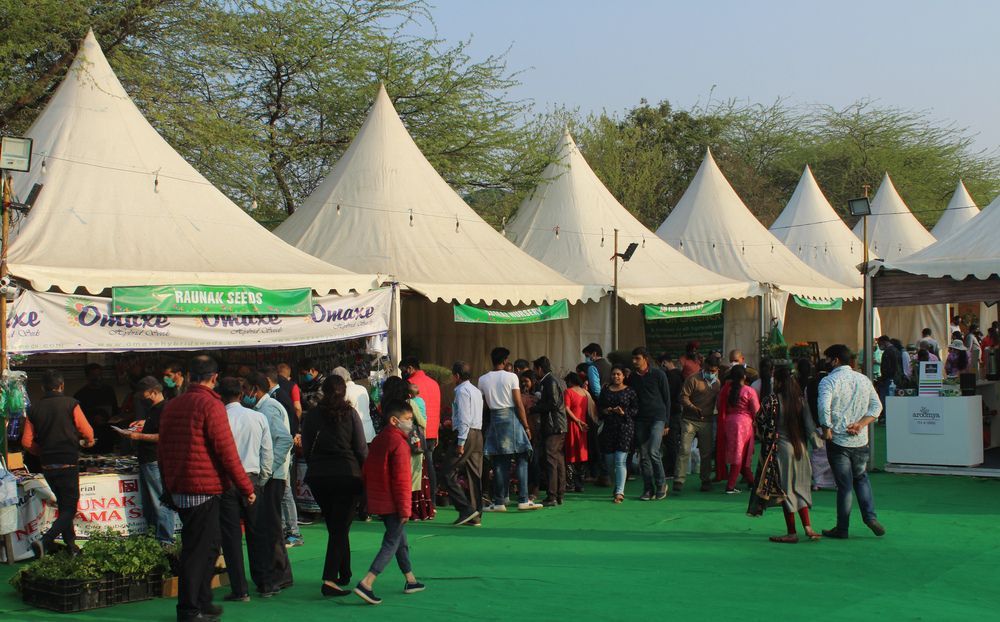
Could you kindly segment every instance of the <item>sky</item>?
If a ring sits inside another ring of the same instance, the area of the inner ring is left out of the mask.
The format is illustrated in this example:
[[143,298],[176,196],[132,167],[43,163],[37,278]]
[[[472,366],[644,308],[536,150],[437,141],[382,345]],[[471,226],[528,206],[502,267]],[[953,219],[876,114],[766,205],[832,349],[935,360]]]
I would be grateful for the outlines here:
[[843,0],[839,2],[698,0],[677,1],[627,0],[429,0],[438,36],[452,43],[471,38],[470,52],[475,60],[507,50],[510,70],[524,70],[512,97],[534,100],[536,113],[561,104],[587,112],[623,112],[645,98],[653,103],[666,99],[680,108],[728,98],[768,104],[780,97],[795,105],[823,104],[842,107],[865,97],[882,105],[925,111],[935,120],[968,128],[978,150],[1000,150],[1000,116],[995,112],[1000,98],[1000,38],[995,34],[1000,18],[1000,2],[956,0],[947,1]]

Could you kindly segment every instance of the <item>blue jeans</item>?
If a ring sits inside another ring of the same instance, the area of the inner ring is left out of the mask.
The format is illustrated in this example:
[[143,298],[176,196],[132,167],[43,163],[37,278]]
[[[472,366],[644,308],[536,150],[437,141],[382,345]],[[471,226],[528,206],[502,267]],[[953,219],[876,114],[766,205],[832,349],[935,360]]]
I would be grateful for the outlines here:
[[382,572],[393,556],[395,556],[400,569],[404,575],[412,571],[409,555],[409,550],[405,530],[405,526],[397,514],[383,515],[385,533],[379,550],[369,569],[371,573],[377,576]]
[[869,453],[868,447],[849,448],[827,441],[826,445],[827,455],[837,487],[837,531],[848,533],[852,504],[852,489],[856,496],[864,522],[868,523],[877,519],[871,487],[866,470]]
[[160,500],[163,493],[162,481],[157,461],[139,465],[140,490],[144,516],[148,526],[149,533],[154,534],[159,542],[173,543],[177,513],[163,505]]
[[498,505],[504,505],[509,494],[510,470],[512,461],[517,460],[516,472],[519,484],[518,489],[519,503],[525,503],[529,502],[528,483],[528,454],[523,453],[512,455],[500,455],[494,457],[494,503]]
[[665,473],[662,461],[662,452],[661,447],[663,440],[663,433],[666,421],[638,421],[636,429],[636,444],[638,448],[640,460],[640,466],[646,491],[655,492],[665,485]]
[[607,471],[614,474],[614,495],[624,494],[624,489],[627,476],[627,470],[626,461],[628,456],[628,452],[616,451],[616,452],[605,454],[605,463],[607,467]]
[[286,487],[284,493],[281,503],[281,512],[284,537],[301,537],[301,533],[298,524],[297,510],[292,489],[296,482],[291,476],[295,471],[290,471],[290,478]]

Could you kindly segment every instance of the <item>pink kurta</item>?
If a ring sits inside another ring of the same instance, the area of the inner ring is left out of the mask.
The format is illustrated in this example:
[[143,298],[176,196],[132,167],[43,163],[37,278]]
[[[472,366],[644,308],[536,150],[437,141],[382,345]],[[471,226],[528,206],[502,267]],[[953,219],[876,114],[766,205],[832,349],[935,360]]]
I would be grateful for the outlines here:
[[760,402],[756,392],[748,386],[741,386],[740,391],[740,396],[736,406],[730,406],[728,399],[731,385],[727,384],[724,391],[720,393],[719,404],[725,406],[725,456],[727,464],[749,467],[751,464],[754,446],[754,440],[753,421],[756,414],[760,409]]

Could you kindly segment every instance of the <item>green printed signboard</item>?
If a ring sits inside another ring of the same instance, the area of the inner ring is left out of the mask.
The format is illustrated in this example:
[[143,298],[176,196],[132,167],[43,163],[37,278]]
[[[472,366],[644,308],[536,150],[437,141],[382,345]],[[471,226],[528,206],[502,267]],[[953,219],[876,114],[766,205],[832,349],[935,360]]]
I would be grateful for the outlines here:
[[565,319],[569,317],[568,300],[561,300],[551,305],[545,305],[515,310],[496,310],[480,308],[469,305],[459,304],[454,305],[454,321],[464,323],[511,324],[523,324]]
[[648,310],[644,324],[646,345],[650,353],[657,355],[663,352],[675,359],[684,353],[686,344],[691,341],[699,341],[699,351],[704,353],[723,349],[724,325],[721,300],[719,302],[719,310],[712,314],[695,314],[684,316],[668,316],[664,319],[649,319]]
[[708,302],[682,305],[644,305],[644,315],[646,320],[650,320],[671,319],[685,317],[700,317],[722,314],[723,300],[717,300]]
[[800,306],[808,309],[820,311],[840,311],[843,307],[844,298],[838,298],[830,300],[815,300],[793,295],[794,301]]
[[112,290],[112,315],[156,315],[173,316],[194,315],[307,316],[312,312],[312,298],[310,289],[270,290],[246,286],[175,285],[162,286],[116,287]]

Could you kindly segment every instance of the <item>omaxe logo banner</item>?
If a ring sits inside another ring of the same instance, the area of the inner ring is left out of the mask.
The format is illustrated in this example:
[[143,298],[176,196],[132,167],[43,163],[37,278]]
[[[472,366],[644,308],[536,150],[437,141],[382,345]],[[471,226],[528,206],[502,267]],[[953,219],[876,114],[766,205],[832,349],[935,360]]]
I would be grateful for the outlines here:
[[304,316],[258,315],[217,315],[211,314],[192,316],[143,315],[113,315],[111,298],[24,291],[13,304],[7,318],[8,344],[10,352],[21,354],[82,351],[97,352],[211,349],[234,347],[287,346],[335,341],[383,334],[388,332],[392,297],[390,288],[352,296],[330,296],[313,298],[309,314]]

